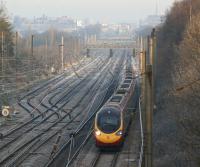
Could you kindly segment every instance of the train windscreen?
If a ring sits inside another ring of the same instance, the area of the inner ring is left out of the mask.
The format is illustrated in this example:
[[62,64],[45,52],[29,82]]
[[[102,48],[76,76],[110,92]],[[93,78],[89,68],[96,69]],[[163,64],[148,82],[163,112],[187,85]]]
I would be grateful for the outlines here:
[[118,128],[119,130],[120,124],[120,112],[117,110],[113,108],[107,108],[103,110],[98,114],[97,119],[97,124],[100,130],[105,133],[111,133],[115,132]]

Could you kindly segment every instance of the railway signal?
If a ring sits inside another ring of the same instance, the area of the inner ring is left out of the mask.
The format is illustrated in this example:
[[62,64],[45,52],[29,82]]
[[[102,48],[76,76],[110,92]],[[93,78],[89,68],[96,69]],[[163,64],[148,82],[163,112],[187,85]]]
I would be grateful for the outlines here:
[[91,50],[87,48],[87,54],[86,52],[87,56],[88,57],[89,57],[90,51]]
[[110,49],[110,57],[114,56],[113,55],[113,51],[114,50]]

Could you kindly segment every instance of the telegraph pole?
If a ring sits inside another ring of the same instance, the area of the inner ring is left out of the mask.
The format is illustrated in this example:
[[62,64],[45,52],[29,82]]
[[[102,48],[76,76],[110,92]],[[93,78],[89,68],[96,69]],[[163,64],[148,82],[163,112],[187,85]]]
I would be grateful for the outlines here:
[[[29,62],[30,64],[29,65],[31,70],[30,74],[31,72],[31,79],[33,79],[33,76],[34,72],[33,74],[34,66],[34,60],[33,62],[34,58],[33,60],[34,56],[33,44],[34,42],[34,35],[31,35],[31,56]],[[31,62],[31,60],[32,60],[32,61]]]
[[4,32],[2,31],[1,35],[2,39],[2,43],[0,44],[2,44],[1,49],[2,63],[2,78],[4,75],[4,70],[3,72],[4,68]]
[[[141,57],[142,61],[141,59],[142,65],[141,64],[142,70],[141,69],[142,76],[142,112],[143,110],[142,114],[143,132],[145,137],[146,131],[146,107],[147,109],[146,104],[147,99],[146,86],[147,86],[146,83],[147,78],[146,71],[146,52],[144,51],[140,53],[141,55]],[[146,149],[144,146],[144,153]]]
[[146,141],[145,160],[145,167],[152,167],[153,165],[152,158],[152,154],[153,150],[152,149],[152,131],[153,111],[153,103],[152,98],[153,98],[152,81],[152,65],[147,65],[146,68],[146,82],[145,86],[146,86],[145,90],[146,94]]
[[151,37],[149,39],[149,57],[150,61],[149,64],[153,64],[153,39],[151,34]]
[[156,99],[155,95],[154,91],[155,93],[156,78],[156,66],[157,56],[156,49],[157,51],[156,46],[157,48],[156,43],[156,32],[154,28],[151,33],[151,39],[152,43],[151,48],[152,52],[150,53],[152,54],[151,57],[152,61],[151,59],[152,71],[152,84],[153,98],[152,97],[153,104],[153,108],[156,108],[155,102],[156,102],[155,98]]
[[33,59],[34,54],[33,47],[34,35],[32,35],[31,38],[31,55]]
[[140,67],[141,72],[142,74],[142,69],[143,69],[142,65],[143,65],[142,61],[143,53],[143,41],[142,36],[139,41],[140,53],[140,59],[139,57],[140,63],[139,61]]
[[153,117],[154,106],[155,100],[155,73],[156,67],[155,69],[156,51],[156,40],[155,29],[153,29],[148,43],[149,47],[149,54],[150,62],[146,65],[145,80],[145,85],[146,111],[146,130],[145,147],[146,145],[145,152],[145,167],[152,167],[153,165],[153,160],[152,156],[153,152],[152,133]]
[[18,32],[16,32],[16,36],[15,45],[15,58],[17,58],[18,50]]
[[64,39],[62,35],[61,42],[61,67],[63,69],[61,69],[63,73],[64,69]]
[[146,59],[148,65],[149,63],[150,65],[150,55],[149,57],[150,53],[150,36],[148,34],[147,39],[147,53],[148,57],[147,55],[147,61]]
[[18,66],[17,62],[18,48],[18,32],[16,32],[16,34],[15,39],[16,37],[15,42],[15,64],[16,68],[15,66],[16,70],[16,90],[18,86],[17,83],[17,78]]
[[47,56],[48,52],[48,42],[46,37],[45,44],[45,66],[47,71],[48,67],[48,60]]

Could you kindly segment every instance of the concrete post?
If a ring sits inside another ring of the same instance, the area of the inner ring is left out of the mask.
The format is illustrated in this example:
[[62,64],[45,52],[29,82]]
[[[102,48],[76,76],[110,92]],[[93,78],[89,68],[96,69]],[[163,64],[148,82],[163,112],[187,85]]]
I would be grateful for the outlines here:
[[146,98],[146,139],[145,146],[146,144],[145,159],[145,167],[152,167],[153,163],[152,162],[152,127],[153,115],[152,117],[153,111],[153,104],[152,97],[153,99],[152,82],[152,65],[147,65],[146,68],[146,89],[145,87],[146,96],[147,100]]
[[64,39],[62,35],[61,42],[61,69],[63,73],[64,70]]

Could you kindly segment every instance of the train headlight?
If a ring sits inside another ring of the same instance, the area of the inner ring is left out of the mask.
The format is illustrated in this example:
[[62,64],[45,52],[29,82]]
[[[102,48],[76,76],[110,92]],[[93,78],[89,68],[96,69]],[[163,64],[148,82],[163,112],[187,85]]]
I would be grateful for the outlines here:
[[122,136],[123,134],[122,130],[120,130],[115,134],[118,136]]
[[98,129],[96,132],[95,130],[95,135],[97,136],[101,135],[101,133]]

